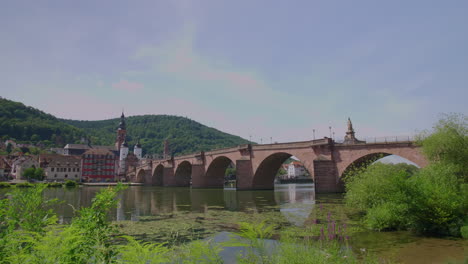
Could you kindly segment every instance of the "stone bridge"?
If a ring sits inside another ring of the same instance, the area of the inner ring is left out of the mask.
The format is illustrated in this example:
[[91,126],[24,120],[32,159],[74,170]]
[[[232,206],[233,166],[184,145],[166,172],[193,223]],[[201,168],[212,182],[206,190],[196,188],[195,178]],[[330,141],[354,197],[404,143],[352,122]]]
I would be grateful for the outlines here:
[[412,141],[382,142],[368,143],[361,141],[354,141],[350,143],[337,143],[330,138],[326,137],[322,139],[299,142],[253,145],[249,144],[236,147],[197,153],[189,155],[173,157],[166,159],[154,160],[148,159],[141,162],[136,169],[135,174],[131,180],[136,182],[160,186],[192,186],[192,188],[223,188],[225,171],[232,162],[236,165],[237,190],[273,189],[275,176],[281,165],[291,156],[295,156],[302,162],[313,178],[317,193],[338,192],[344,192],[342,177],[346,169],[370,160],[389,155],[397,155],[415,163],[421,167],[425,167],[428,163],[421,153],[419,147]]

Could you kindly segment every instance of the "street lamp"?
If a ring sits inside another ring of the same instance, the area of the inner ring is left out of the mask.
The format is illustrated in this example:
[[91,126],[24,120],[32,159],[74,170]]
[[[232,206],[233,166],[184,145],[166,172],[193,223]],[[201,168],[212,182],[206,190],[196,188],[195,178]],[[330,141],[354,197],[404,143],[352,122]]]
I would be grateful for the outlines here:
[[332,136],[332,132],[331,131],[332,127],[330,125],[329,127],[330,139]]
[[313,129],[313,138],[315,141],[315,129]]

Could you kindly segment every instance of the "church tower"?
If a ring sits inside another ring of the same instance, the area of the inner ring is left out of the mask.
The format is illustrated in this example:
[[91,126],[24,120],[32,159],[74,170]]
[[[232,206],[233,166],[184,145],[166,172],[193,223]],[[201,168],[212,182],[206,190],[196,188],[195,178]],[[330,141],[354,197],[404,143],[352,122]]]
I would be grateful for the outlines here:
[[140,161],[142,158],[142,149],[141,145],[139,141],[139,138],[135,146],[134,147],[134,154]]
[[166,140],[164,140],[163,156],[166,160],[167,159],[171,157],[170,145],[169,147],[169,142],[166,138]]
[[120,120],[121,118],[119,125],[117,129],[117,135],[115,143],[115,146],[116,150],[120,150],[120,148],[122,144],[125,140],[126,136],[126,130],[125,117],[123,111]]

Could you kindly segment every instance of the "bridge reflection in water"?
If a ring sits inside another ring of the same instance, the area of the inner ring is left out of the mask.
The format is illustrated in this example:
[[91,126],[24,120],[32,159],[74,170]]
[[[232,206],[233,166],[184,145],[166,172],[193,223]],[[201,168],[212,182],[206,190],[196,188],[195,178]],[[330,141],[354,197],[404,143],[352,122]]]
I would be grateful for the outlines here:
[[[315,194],[313,184],[283,184],[275,186],[275,190],[244,191],[237,191],[233,189],[205,189],[183,188],[166,188],[146,186],[131,186],[121,193],[119,207],[111,213],[113,220],[129,220],[138,221],[140,217],[179,212],[205,212],[209,210],[219,210],[261,212],[265,210],[279,210],[292,224],[302,225],[312,210],[315,203]],[[91,200],[102,187],[88,186],[82,188],[68,189],[49,188],[44,191],[47,198],[57,198],[65,202],[55,206],[55,210],[64,222],[68,222],[73,216],[73,209],[91,205]]]

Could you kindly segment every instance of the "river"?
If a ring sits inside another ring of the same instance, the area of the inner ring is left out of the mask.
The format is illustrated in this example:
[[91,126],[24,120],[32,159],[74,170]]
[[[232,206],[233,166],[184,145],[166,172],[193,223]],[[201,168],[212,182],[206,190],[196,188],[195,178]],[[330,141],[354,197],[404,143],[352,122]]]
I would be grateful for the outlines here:
[[[420,264],[433,263],[446,263],[451,260],[461,261],[466,258],[467,250],[467,242],[459,239],[435,238],[421,237],[408,232],[376,232],[364,229],[359,223],[359,216],[349,211],[344,205],[342,194],[315,194],[313,184],[282,184],[275,186],[275,191],[237,191],[233,189],[202,189],[180,188],[167,188],[143,186],[132,186],[123,191],[119,197],[120,201],[118,208],[111,212],[112,219],[123,223],[135,221],[144,227],[158,221],[157,217],[169,214],[173,222],[177,222],[178,218],[186,224],[192,221],[198,221],[199,215],[214,212],[210,217],[227,217],[222,213],[228,213],[228,218],[237,213],[248,215],[265,215],[265,219],[281,219],[283,224],[300,227],[307,226],[317,218],[317,213],[321,210],[331,211],[338,221],[354,223],[358,231],[354,232],[349,238],[349,244],[357,250],[364,249],[384,258],[388,258],[403,263]],[[95,187],[88,186],[76,188],[48,188],[45,192],[46,198],[57,198],[63,202],[54,206],[61,223],[68,223],[73,216],[75,209],[84,206],[89,206],[93,197],[102,187]],[[227,225],[226,230],[222,227],[216,231],[234,231]],[[213,221],[225,221],[222,219],[213,219]],[[0,190],[0,195],[8,190]],[[197,216],[190,219],[190,215]]]

